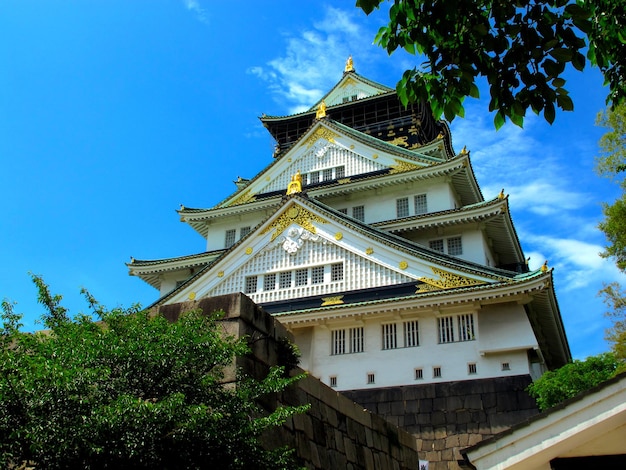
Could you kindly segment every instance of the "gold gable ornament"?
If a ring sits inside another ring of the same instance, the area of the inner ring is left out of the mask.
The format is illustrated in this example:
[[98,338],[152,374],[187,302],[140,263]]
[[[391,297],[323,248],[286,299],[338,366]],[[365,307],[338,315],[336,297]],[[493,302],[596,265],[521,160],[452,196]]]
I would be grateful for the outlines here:
[[318,120],[323,118],[326,117],[326,105],[324,101],[322,101],[318,107],[316,113],[316,119]]
[[[441,289],[447,289],[461,287],[467,287],[485,284],[486,282],[473,279],[463,276],[455,274],[433,267],[431,268],[433,272],[440,279],[436,279],[427,277],[420,277],[418,280],[423,282],[431,286]],[[424,292],[425,290],[421,289],[417,292]]]
[[302,178],[300,173],[299,171],[294,175],[293,175],[289,184],[288,185],[286,194],[289,195],[297,193],[300,193],[302,190]]

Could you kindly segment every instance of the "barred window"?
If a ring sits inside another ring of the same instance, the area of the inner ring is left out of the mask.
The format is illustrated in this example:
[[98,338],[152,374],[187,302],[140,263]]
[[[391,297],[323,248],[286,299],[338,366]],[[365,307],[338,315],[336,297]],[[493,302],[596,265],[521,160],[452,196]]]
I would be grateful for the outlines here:
[[330,387],[337,387],[337,376],[330,376],[329,379],[329,383]]
[[477,367],[476,363],[469,363],[468,366],[468,374],[476,374],[477,372]]
[[310,184],[318,183],[319,181],[319,172],[311,172],[309,175]]
[[439,240],[433,240],[429,241],[429,247],[433,250],[438,251],[443,253],[444,251],[444,244],[442,239],[437,239]]
[[311,283],[314,284],[322,284],[324,281],[324,266],[316,266],[318,267],[313,267],[311,271]]
[[419,194],[421,195],[416,195],[414,198],[415,212],[417,214],[423,214],[428,212],[427,205],[427,195],[425,194]]
[[397,349],[397,328],[395,323],[390,324],[382,324],[382,339],[383,349]]
[[333,179],[333,168],[323,169],[323,181],[328,181]]
[[418,380],[423,379],[423,369],[419,368],[416,368],[415,371],[415,379]]
[[364,348],[364,327],[358,327],[349,329],[350,335],[350,352],[355,353],[359,352],[363,352]]
[[343,263],[336,263],[331,265],[331,281],[339,281],[343,280],[344,276],[343,269]]
[[458,316],[458,331],[459,341],[470,341],[475,339],[474,324],[473,314],[464,314]]
[[404,337],[404,347],[415,347],[419,346],[419,339],[418,320],[408,321],[403,323]]
[[408,198],[401,198],[396,200],[396,202],[397,218],[408,217],[409,215],[409,207]]
[[257,276],[247,276],[245,280],[245,289],[244,293],[248,294],[251,293],[255,293],[257,290]]
[[367,376],[367,384],[375,384],[375,374],[373,373],[368,373]]
[[308,273],[308,269],[304,268],[306,269],[299,269],[295,271],[295,286],[303,286],[307,285]]
[[338,355],[346,353],[346,332],[345,328],[340,330],[335,330],[331,332],[331,342],[332,340],[331,347],[332,347],[331,352],[332,355]]
[[352,217],[360,221],[364,221],[364,206],[362,205],[360,206],[356,206],[352,208]]
[[463,254],[462,245],[462,241],[461,237],[453,237],[455,238],[451,238],[447,239],[447,244],[448,254],[451,255],[456,256],[461,255]]
[[438,323],[439,343],[447,343],[454,342],[454,336],[453,323],[454,316],[447,316],[438,318]]
[[276,275],[277,274],[273,273],[271,274],[267,274],[264,276],[263,283],[263,290],[266,291],[275,290],[276,288]]
[[442,376],[442,371],[440,366],[435,366],[437,367],[433,367],[433,377],[436,378],[441,378]]
[[236,236],[236,229],[228,229],[230,230],[226,230],[225,237],[225,248],[228,248],[235,244]]
[[292,273],[291,271],[287,271],[285,272],[281,272],[279,275],[279,288],[283,289],[292,287],[291,286],[292,280]]
[[335,176],[337,179],[346,177],[345,176],[345,166],[340,166],[335,168]]
[[501,369],[504,371],[509,371],[510,369],[510,363],[508,362],[505,362],[501,363]]
[[251,229],[250,225],[245,227],[242,227],[240,230],[240,239],[244,238],[244,237],[250,233]]

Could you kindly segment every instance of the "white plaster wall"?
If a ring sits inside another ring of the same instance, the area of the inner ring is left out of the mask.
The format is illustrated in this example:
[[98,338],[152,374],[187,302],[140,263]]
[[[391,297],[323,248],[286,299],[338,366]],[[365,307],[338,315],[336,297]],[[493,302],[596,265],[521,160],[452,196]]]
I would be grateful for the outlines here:
[[212,222],[209,228],[207,237],[206,250],[209,251],[224,249],[225,247],[225,235],[227,230],[232,229],[236,229],[236,235],[235,242],[239,241],[241,228],[249,226],[253,230],[262,220],[261,215],[255,217],[253,213],[252,215],[223,218],[218,221]]
[[476,229],[468,231],[464,231],[462,234],[463,254],[459,256],[459,258],[481,264],[486,266],[487,254],[485,251],[485,244],[483,231]]
[[487,306],[482,309],[478,317],[478,326],[480,333],[482,351],[497,351],[505,349],[520,348],[531,346],[537,347],[538,346],[531,326],[523,306],[516,303],[508,303],[491,306]]

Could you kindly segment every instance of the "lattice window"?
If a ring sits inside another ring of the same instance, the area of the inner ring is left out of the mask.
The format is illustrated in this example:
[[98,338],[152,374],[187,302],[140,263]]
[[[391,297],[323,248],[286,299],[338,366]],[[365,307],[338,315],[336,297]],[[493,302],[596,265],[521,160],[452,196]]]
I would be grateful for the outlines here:
[[236,229],[228,229],[230,230],[226,230],[225,237],[225,248],[228,248],[235,244],[236,238]]
[[415,347],[419,346],[419,334],[418,323],[417,319],[412,321],[407,321],[403,323],[404,339],[404,347]]
[[427,195],[425,194],[419,194],[421,195],[416,195],[414,198],[415,212],[417,214],[423,214],[428,212],[427,203]]
[[342,165],[335,168],[335,175],[336,179],[344,178],[346,173],[345,172],[345,166]]
[[292,281],[292,274],[291,270],[286,272],[281,272],[279,275],[279,288],[282,289],[286,289],[291,287]]
[[472,375],[477,374],[477,364],[475,363],[468,363],[468,374]]
[[328,168],[323,170],[323,181],[329,181],[333,179],[333,170],[332,168]]
[[336,355],[347,354],[346,345],[346,329],[341,329],[339,330],[335,330],[331,332],[331,354]]
[[309,175],[309,184],[314,184],[319,182],[320,180],[320,176],[319,172],[315,171],[316,172],[311,172]]
[[448,253],[449,255],[458,256],[463,254],[462,245],[462,241],[461,237],[455,237],[453,238],[448,238],[447,241],[447,245]]
[[470,341],[475,339],[474,322],[473,314],[464,314],[458,316],[458,329],[459,341]]
[[318,267],[313,267],[311,270],[311,283],[314,284],[320,284],[324,282],[324,266],[316,266]]
[[423,369],[421,368],[417,368],[414,370],[414,374],[415,380],[419,380],[423,379]]
[[348,209],[346,208],[340,208],[342,209],[337,209],[339,213],[340,212],[347,215],[348,211]]
[[442,253],[444,252],[444,243],[442,239],[437,239],[439,240],[433,240],[429,241],[429,247],[433,250],[438,251]]
[[350,352],[355,353],[364,351],[364,327],[358,327],[349,329],[350,337]]
[[300,286],[304,286],[307,285],[308,275],[308,269],[304,268],[305,269],[299,269],[295,271],[295,285],[296,287]]
[[396,200],[396,204],[397,218],[401,218],[410,216],[409,215],[409,203],[408,198],[401,198]]
[[245,282],[245,289],[244,293],[248,294],[257,292],[257,278],[259,278],[255,275],[256,276],[250,276],[246,277]]
[[442,370],[440,366],[437,366],[433,367],[433,377],[436,378],[441,378],[442,376]]
[[390,324],[382,324],[382,339],[383,349],[397,349],[397,325],[394,323]]
[[250,225],[245,227],[242,227],[240,230],[240,239],[244,238],[244,237],[250,233],[251,229]]
[[364,221],[365,217],[364,216],[364,206],[362,205],[360,206],[356,206],[352,208],[352,217],[360,221]]
[[270,274],[266,274],[264,277],[263,282],[263,290],[266,291],[275,290],[276,288],[276,276],[275,272]]
[[341,281],[345,278],[344,277],[343,263],[336,263],[331,265],[331,281],[335,282],[337,281]]
[[447,343],[454,342],[454,316],[447,316],[438,318],[438,323],[439,343]]

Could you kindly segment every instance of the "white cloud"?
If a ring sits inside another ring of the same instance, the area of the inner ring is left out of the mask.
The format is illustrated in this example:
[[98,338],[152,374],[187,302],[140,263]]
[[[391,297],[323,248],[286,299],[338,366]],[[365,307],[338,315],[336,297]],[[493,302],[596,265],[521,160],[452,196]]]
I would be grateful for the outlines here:
[[197,19],[203,23],[208,23],[208,19],[206,10],[201,6],[198,0],[183,0],[183,4],[185,5],[186,9],[194,13]]

